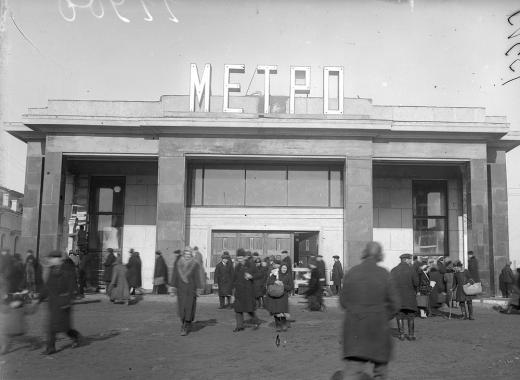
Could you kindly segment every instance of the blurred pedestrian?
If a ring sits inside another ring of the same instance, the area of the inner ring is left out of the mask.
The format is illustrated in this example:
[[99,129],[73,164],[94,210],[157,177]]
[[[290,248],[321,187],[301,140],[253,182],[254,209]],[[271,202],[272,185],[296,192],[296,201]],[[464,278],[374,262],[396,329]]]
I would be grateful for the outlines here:
[[24,287],[25,271],[25,266],[21,257],[20,253],[14,253],[12,260],[12,265],[9,278],[9,285],[10,293],[13,293],[22,291]]
[[462,319],[474,320],[473,307],[472,302],[473,296],[467,295],[465,293],[463,287],[466,284],[473,284],[476,282],[471,276],[469,270],[463,268],[463,264],[459,261],[455,264],[454,285],[455,300],[459,303],[462,315]]
[[73,341],[72,348],[78,347],[82,342],[82,338],[79,332],[74,329],[72,325],[72,304],[76,285],[75,272],[70,269],[68,265],[64,264],[63,256],[60,251],[51,251],[48,256],[48,275],[39,300],[48,299],[49,315],[47,323],[47,347],[43,354],[48,355],[56,352],[55,344],[56,340],[56,334],[60,332],[65,332]]
[[454,297],[453,295],[453,291],[454,285],[453,287],[454,277],[454,271],[453,262],[450,260],[446,260],[446,272],[443,277],[444,277],[444,281],[446,289],[446,304],[451,308]]
[[342,264],[341,263],[338,255],[334,255],[333,257],[334,261],[331,278],[333,283],[333,293],[334,295],[338,295],[341,291],[342,282],[344,273],[343,272]]
[[[411,341],[416,340],[415,333],[415,318],[418,310],[416,296],[419,284],[418,273],[413,270],[412,265],[412,254],[402,254],[400,257],[401,262],[391,270],[391,276],[397,292],[399,296],[399,311],[396,316],[396,318],[399,334],[399,339],[402,340],[407,339]],[[408,333],[406,336],[404,322],[407,321]]]
[[196,246],[194,247],[193,248],[193,255],[195,260],[199,265],[199,270],[200,274],[199,275],[203,282],[202,283],[202,287],[203,291],[205,291],[207,278],[207,274],[205,268],[204,257],[203,255],[197,246]]
[[315,257],[310,257],[308,264],[311,270],[308,284],[308,288],[304,293],[308,301],[308,307],[310,311],[323,311],[323,289],[320,280],[320,274],[317,267],[317,262]]
[[322,288],[324,288],[327,286],[326,275],[326,268],[324,260],[322,255],[317,255],[316,258],[316,265],[318,270],[320,285],[321,283]]
[[514,274],[511,268],[512,262],[508,261],[502,269],[499,278],[499,288],[501,291],[503,298],[507,298],[511,295],[514,283]]
[[103,279],[107,287],[110,283],[112,278],[112,270],[114,265],[116,261],[116,257],[113,252],[113,248],[108,248],[107,250],[108,254],[103,264],[104,270],[103,275]]
[[36,283],[36,260],[33,254],[33,250],[28,250],[25,263],[25,281],[26,289],[28,290],[31,297],[37,292]]
[[475,256],[473,251],[468,251],[468,267],[467,269],[472,280],[477,283],[481,282],[480,278],[479,269],[479,264],[477,259]]
[[355,266],[347,272],[344,278],[343,287],[340,297],[340,304],[345,310],[345,317],[343,327],[343,357],[345,361],[344,379],[361,379],[367,362],[374,364],[373,377],[379,379],[387,379],[388,373],[388,363],[391,359],[392,345],[389,321],[393,319],[399,309],[399,300],[389,272],[376,264],[384,259],[381,244],[374,242],[369,242],[363,252],[361,264]]
[[219,309],[231,307],[231,299],[233,287],[233,275],[234,269],[230,259],[229,251],[224,251],[220,261],[216,266],[214,274],[214,280],[218,287],[219,302],[220,304]]
[[116,260],[111,269],[112,277],[108,285],[107,290],[107,294],[111,302],[118,303],[130,303],[130,297],[129,286],[127,280],[127,268],[122,262],[122,258],[119,254],[116,258]]
[[127,279],[130,291],[131,296],[136,294],[136,290],[141,288],[142,284],[142,272],[141,274],[142,265],[141,260],[139,256],[139,252],[130,249],[130,257],[127,264],[126,263],[127,269]]
[[0,296],[2,300],[10,291],[10,282],[11,274],[13,267],[13,258],[10,254],[8,249],[1,249],[0,254]]
[[26,316],[35,313],[37,308],[37,304],[30,305],[24,300],[25,295],[22,293],[11,293],[4,299],[0,299],[0,355],[8,353],[10,345],[13,340],[28,342],[33,348],[39,348],[39,339],[32,337],[26,336],[28,325]]
[[282,263],[280,267],[272,270],[267,281],[267,295],[265,301],[265,306],[266,308],[274,318],[276,331],[286,331],[288,327],[289,300],[288,300],[290,292],[294,289],[294,285],[291,272],[289,271],[286,263]]
[[233,283],[235,294],[234,308],[235,312],[236,326],[233,332],[239,332],[244,330],[244,321],[243,313],[248,313],[251,317],[255,330],[259,328],[260,324],[255,312],[256,306],[253,280],[262,275],[256,268],[254,265],[249,265],[246,261],[246,252],[241,248],[239,248],[236,255],[237,259],[237,264],[234,271]]
[[197,296],[202,293],[202,280],[200,272],[199,264],[195,259],[193,255],[193,251],[191,247],[186,247],[181,255],[178,259],[172,272],[171,285],[173,289],[173,294],[177,295],[178,315],[182,323],[181,332],[181,336],[186,336],[190,331],[192,322],[195,318]]
[[444,279],[443,275],[437,267],[437,263],[434,262],[431,267],[429,273],[430,281],[432,285],[432,290],[429,297],[430,313],[433,316],[437,316],[442,315],[441,311],[439,310],[442,304],[446,302],[446,291]]

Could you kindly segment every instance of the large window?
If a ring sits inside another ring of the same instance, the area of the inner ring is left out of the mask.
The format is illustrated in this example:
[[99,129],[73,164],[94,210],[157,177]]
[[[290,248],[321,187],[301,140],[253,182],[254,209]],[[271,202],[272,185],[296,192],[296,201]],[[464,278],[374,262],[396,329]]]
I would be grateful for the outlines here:
[[418,255],[423,255],[446,256],[449,254],[448,245],[447,188],[446,181],[438,180],[421,180],[419,181],[413,181],[413,216],[414,238],[414,253]]
[[286,165],[279,163],[224,164],[202,163],[192,163],[189,168],[189,180],[188,205],[195,206],[217,206],[284,207],[343,207],[343,167],[339,165],[292,164]]

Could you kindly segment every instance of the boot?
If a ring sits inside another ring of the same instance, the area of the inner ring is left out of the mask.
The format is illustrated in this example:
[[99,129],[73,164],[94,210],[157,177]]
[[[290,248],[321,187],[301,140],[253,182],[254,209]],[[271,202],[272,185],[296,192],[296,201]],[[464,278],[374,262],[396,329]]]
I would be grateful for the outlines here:
[[41,354],[46,355],[51,355],[55,353],[56,353],[56,349],[54,345],[47,345],[46,350]]
[[182,336],[186,336],[187,334],[187,324],[184,320],[181,328],[181,332],[180,335]]
[[473,320],[475,319],[473,315],[473,307],[472,303],[467,303],[468,312],[469,316],[469,320]]
[[[407,339],[410,341],[415,341],[416,339],[414,331],[414,319],[410,318],[407,322],[408,326],[408,334]],[[404,331],[404,327],[403,325],[403,329]],[[404,320],[403,323],[404,325]]]
[[398,337],[402,342],[405,338],[404,329],[404,320],[399,318],[396,318],[399,335]]
[[460,307],[462,314],[462,319],[465,320],[467,319],[466,307],[465,303],[460,303]]

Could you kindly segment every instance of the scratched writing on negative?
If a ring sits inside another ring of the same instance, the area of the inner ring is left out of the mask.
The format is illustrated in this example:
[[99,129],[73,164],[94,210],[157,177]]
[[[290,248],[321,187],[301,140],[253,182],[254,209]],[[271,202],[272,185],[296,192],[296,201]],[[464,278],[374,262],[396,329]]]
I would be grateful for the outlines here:
[[[512,14],[507,18],[508,23],[512,26],[516,26],[512,19],[517,18],[517,24],[520,25],[520,9]],[[519,47],[518,49],[519,51],[516,56],[520,56],[520,41],[518,41],[511,46],[505,53],[506,56],[509,56],[515,48]],[[508,40],[513,40],[515,38],[518,40],[520,40],[520,26],[515,30],[508,36]],[[510,71],[514,73],[516,72],[515,65],[520,67],[520,64],[518,65],[516,64],[520,63],[520,60],[519,58],[515,58],[509,66]],[[516,76],[502,83],[503,86],[514,81],[520,78],[520,76]],[[513,54],[513,58],[515,57]]]
[[[102,0],[58,0],[58,10],[63,19],[68,22],[74,22],[77,16],[78,10],[88,10],[95,17],[99,19],[103,18],[105,14],[105,7]],[[126,2],[126,0],[106,0],[110,5],[115,14],[119,20],[125,23],[130,23],[131,19],[125,17],[121,8]],[[150,22],[154,20],[154,19],[147,4],[148,2],[144,0],[131,0],[135,2],[139,1],[143,11],[144,20]],[[169,20],[175,23],[180,22],[174,14],[168,0],[163,0],[163,9],[167,12]]]

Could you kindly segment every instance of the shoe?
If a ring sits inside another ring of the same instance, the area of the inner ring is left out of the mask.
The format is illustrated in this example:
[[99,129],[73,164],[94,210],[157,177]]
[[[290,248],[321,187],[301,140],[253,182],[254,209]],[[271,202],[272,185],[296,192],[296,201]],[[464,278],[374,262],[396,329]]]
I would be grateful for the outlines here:
[[47,347],[45,351],[42,352],[42,355],[51,355],[57,352],[55,348],[53,348]]
[[416,339],[417,338],[413,335],[408,335],[407,334],[406,339],[410,341],[415,341]]
[[226,306],[219,306],[218,309],[221,310],[226,308]]
[[181,330],[181,331],[180,335],[182,336],[186,336],[188,334],[186,328],[183,327]]
[[237,332],[244,331],[244,328],[242,327],[236,327],[233,331],[233,332]]

